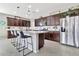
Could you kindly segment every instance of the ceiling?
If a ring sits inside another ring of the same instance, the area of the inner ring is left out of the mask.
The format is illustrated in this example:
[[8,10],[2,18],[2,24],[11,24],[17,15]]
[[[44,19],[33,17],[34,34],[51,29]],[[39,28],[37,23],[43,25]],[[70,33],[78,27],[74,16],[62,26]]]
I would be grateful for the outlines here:
[[[0,12],[3,13],[14,15],[23,17],[28,18],[27,14],[26,16],[28,5],[29,5],[33,6],[31,7],[31,11],[32,11],[30,16],[28,16],[32,19],[38,18],[42,16],[45,16],[50,15],[51,12],[53,14],[59,11],[65,10],[69,10],[67,9],[70,8],[70,7],[79,5],[79,3],[0,3]],[[32,12],[36,10],[37,9],[40,11],[36,13]],[[21,8],[17,9],[17,7],[18,6]]]

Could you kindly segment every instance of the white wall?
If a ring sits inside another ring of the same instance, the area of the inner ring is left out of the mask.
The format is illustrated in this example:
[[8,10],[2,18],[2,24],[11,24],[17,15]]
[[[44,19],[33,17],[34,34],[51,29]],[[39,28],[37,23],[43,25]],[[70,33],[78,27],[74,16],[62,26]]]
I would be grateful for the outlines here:
[[0,13],[0,39],[8,37],[7,36],[7,18],[5,18],[10,16],[11,18],[12,16],[5,14]]

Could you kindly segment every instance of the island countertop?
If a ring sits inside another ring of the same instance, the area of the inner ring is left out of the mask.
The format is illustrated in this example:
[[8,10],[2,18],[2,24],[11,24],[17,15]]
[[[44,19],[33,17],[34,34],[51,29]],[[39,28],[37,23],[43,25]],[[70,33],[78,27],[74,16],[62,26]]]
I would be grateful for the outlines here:
[[46,33],[50,31],[25,31],[28,33],[38,34],[41,33]]

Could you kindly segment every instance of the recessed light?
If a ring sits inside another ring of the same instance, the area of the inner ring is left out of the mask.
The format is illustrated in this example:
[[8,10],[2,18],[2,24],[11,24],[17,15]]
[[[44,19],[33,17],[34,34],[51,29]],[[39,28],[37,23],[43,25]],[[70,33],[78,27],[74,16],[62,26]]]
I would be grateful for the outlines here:
[[36,9],[35,12],[39,12],[39,9]]
[[33,6],[29,5],[28,4],[28,8],[31,8]]

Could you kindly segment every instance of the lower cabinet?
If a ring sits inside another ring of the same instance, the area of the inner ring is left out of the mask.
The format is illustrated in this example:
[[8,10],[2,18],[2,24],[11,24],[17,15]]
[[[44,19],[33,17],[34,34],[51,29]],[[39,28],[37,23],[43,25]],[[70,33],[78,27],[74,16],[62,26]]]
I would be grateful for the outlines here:
[[13,37],[13,34],[12,36],[10,31],[7,31],[7,38],[9,39]]
[[53,32],[45,33],[45,39],[58,42],[60,41],[60,32],[54,31],[56,32]]
[[49,41],[50,33],[45,33],[45,39],[48,39]]
[[40,33],[39,36],[39,42],[38,40],[39,44],[39,49],[43,47],[44,45],[44,39],[50,40],[53,41],[60,42],[60,32],[56,31],[53,32],[44,33]]
[[53,32],[53,41],[60,42],[60,32]]
[[40,33],[39,36],[39,49],[43,47],[44,43],[45,36],[44,33]]

